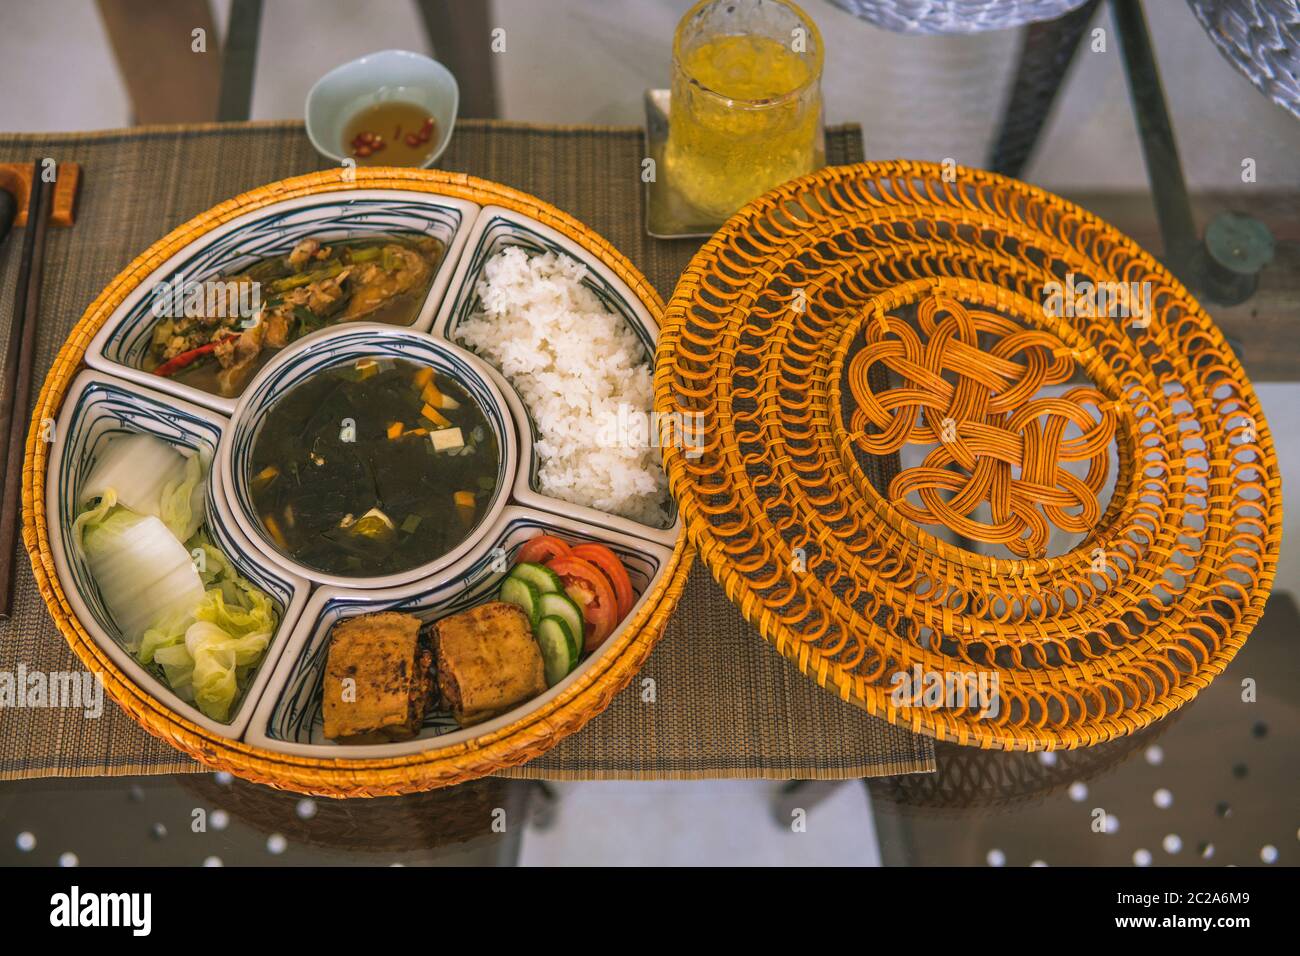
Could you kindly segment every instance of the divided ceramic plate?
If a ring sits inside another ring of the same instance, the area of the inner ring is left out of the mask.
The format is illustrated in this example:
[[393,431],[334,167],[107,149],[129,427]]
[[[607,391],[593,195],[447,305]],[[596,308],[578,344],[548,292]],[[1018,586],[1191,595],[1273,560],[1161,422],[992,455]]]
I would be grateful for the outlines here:
[[479,206],[457,198],[379,189],[315,194],[258,209],[213,229],[157,266],[113,312],[87,348],[85,360],[89,366],[229,415],[233,414],[237,401],[152,374],[141,368],[155,323],[155,289],[177,288],[177,279],[192,284],[235,272],[267,257],[287,254],[305,237],[326,241],[365,239],[376,235],[419,234],[438,239],[446,247],[425,300],[411,328],[427,332],[446,290]]
[[[279,692],[265,694],[260,701],[247,740],[253,744],[298,755],[322,757],[357,756],[378,757],[399,756],[462,743],[474,737],[494,732],[520,717],[522,707],[480,725],[461,730],[447,712],[430,712],[416,739],[399,743],[358,746],[338,744],[324,737],[321,698],[330,627],[342,620],[362,614],[391,610],[409,613],[429,622],[492,600],[522,544],[541,533],[558,536],[573,544],[596,542],[608,546],[624,562],[638,600],[628,618],[634,615],[671,556],[672,549],[559,515],[548,515],[515,505],[505,509],[474,553],[442,576],[402,588],[371,590],[323,587],[315,592],[307,610],[289,636],[271,684]],[[609,639],[568,676],[524,707],[539,707],[572,685],[586,668],[596,665],[615,643]]]
[[279,614],[280,624],[243,694],[237,700],[228,723],[215,722],[169,689],[160,672],[137,662],[102,602],[75,539],[73,521],[80,491],[100,451],[112,437],[128,434],[150,434],[183,451],[196,454],[210,464],[229,422],[201,408],[92,371],[85,371],[73,381],[55,428],[55,438],[46,484],[47,513],[62,516],[57,528],[50,528],[50,541],[57,572],[78,619],[97,644],[140,688],[196,724],[223,736],[240,738],[264,689],[289,633],[308,598],[308,582],[263,559],[249,540],[230,522],[220,520],[221,508],[214,503],[219,493],[212,480],[216,470],[210,468],[206,498],[208,514],[204,527],[210,538],[245,578],[271,596]]
[[[588,266],[585,283],[609,311],[620,316],[635,333],[652,362],[659,329],[649,310],[611,269],[559,232],[520,213],[498,206],[483,207],[471,230],[448,293],[433,326],[434,335],[459,343],[458,327],[479,309],[478,285],[487,262],[509,245],[525,249],[530,255],[547,252],[566,255]],[[541,462],[535,448],[537,428],[518,394],[495,368],[487,365],[489,374],[505,394],[519,427],[522,466],[515,481],[514,498],[521,503],[542,510],[577,516],[588,522],[626,533],[645,537],[671,547],[680,533],[676,502],[670,496],[666,502],[671,523],[664,527],[655,527],[552,498],[540,491],[538,473]]]
[[[539,490],[535,426],[518,394],[496,370],[456,342],[456,328],[478,308],[476,286],[486,260],[508,245],[567,254],[587,266],[587,287],[634,331],[651,363],[658,331],[651,309],[597,254],[540,221],[510,209],[424,191],[360,188],[320,192],[264,205],[207,231],[157,264],[112,310],[85,350],[86,370],[68,386],[49,450],[45,492],[48,536],[57,578],[76,617],[95,643],[142,692],[208,732],[289,757],[370,760],[440,751],[495,732],[548,705],[625,646],[622,633],[673,574],[683,573],[673,553],[683,529],[670,499],[671,526],[658,528],[552,498]],[[277,396],[313,372],[372,353],[430,364],[467,387],[497,434],[502,460],[497,493],[462,546],[410,574],[368,579],[332,579],[295,564],[268,541],[249,503],[246,461],[264,413]],[[519,546],[539,533],[606,544],[625,561],[638,604],[609,639],[554,688],[490,722],[461,730],[446,712],[431,712],[416,739],[389,745],[338,744],[322,737],[321,687],[330,629],[340,619],[395,608],[430,621],[493,598]],[[120,432],[148,432],[210,461],[207,529],[242,574],[271,595],[282,613],[278,630],[226,724],[210,720],[171,691],[158,674],[135,661],[106,611],[71,535],[79,490],[104,440]],[[409,327],[343,322],[296,340],[275,355],[236,398],[225,398],[152,374],[141,367],[155,321],[152,290],[163,283],[196,282],[230,273],[267,256],[287,254],[302,237],[334,240],[397,233],[418,233],[438,238],[446,248],[416,320]]]

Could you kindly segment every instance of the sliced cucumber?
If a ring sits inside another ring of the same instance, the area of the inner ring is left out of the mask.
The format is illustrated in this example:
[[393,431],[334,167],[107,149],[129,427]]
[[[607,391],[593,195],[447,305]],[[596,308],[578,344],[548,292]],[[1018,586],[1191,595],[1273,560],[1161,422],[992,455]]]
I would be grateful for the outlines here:
[[563,586],[559,577],[549,569],[539,564],[524,562],[515,566],[508,576],[525,581],[533,585],[540,594],[563,592]]
[[540,596],[536,587],[528,581],[511,576],[506,578],[502,585],[500,593],[500,599],[505,602],[517,605],[523,609],[528,616],[531,628],[536,629],[542,616],[540,608]]
[[576,660],[572,650],[576,645],[574,636],[563,619],[557,616],[548,616],[542,618],[537,627],[536,636],[542,655],[544,666],[544,676],[548,687],[556,685],[568,674]]
[[541,617],[554,616],[564,620],[575,640],[572,652],[575,661],[580,652],[584,633],[584,620],[581,610],[573,600],[563,593],[548,593],[540,596],[539,604]]

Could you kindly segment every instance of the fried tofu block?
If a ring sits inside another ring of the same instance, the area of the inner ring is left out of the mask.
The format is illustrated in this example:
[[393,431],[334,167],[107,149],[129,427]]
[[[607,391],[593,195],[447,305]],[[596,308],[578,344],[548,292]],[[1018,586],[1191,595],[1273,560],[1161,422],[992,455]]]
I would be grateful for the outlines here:
[[431,651],[419,642],[420,621],[412,616],[389,611],[351,618],[333,626],[323,686],[324,735],[332,740],[371,736],[378,740],[406,739],[417,734],[432,694]]
[[433,640],[439,687],[443,700],[461,726],[468,726],[488,720],[542,693],[547,689],[541,652],[533,636],[527,615],[517,605],[501,602],[490,602],[439,620],[433,628]]

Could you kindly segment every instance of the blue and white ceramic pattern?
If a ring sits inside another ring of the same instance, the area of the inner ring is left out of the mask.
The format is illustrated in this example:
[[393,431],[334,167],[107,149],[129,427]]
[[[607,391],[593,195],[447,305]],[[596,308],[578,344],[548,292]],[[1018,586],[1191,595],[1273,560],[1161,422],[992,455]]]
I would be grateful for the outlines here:
[[[538,466],[529,414],[513,388],[489,365],[454,343],[456,326],[478,305],[474,288],[486,259],[508,244],[568,254],[588,265],[590,289],[634,330],[652,359],[658,330],[649,310],[614,273],[577,243],[521,214],[443,196],[400,190],[358,190],[312,195],[267,206],[210,231],[164,262],[114,311],[87,351],[88,370],[75,379],[48,437],[53,444],[46,487],[51,546],[58,576],[77,619],[107,655],[151,697],[210,732],[280,752],[344,759],[375,758],[448,747],[490,732],[543,705],[579,677],[572,675],[554,689],[491,722],[460,730],[447,714],[431,714],[416,740],[386,745],[337,744],[322,737],[320,690],[331,625],[346,616],[399,607],[429,621],[494,596],[514,553],[525,540],[540,533],[605,543],[622,557],[640,597],[653,590],[665,573],[682,529],[674,507],[672,528],[655,528],[544,496],[535,489]],[[267,542],[249,502],[246,465],[259,423],[275,398],[310,374],[336,363],[386,354],[432,365],[464,385],[486,413],[502,452],[497,494],[468,540],[442,559],[403,575],[365,580],[335,578],[298,566]],[[274,597],[283,622],[228,725],[214,723],[178,697],[126,651],[71,540],[76,491],[106,437],[121,431],[146,431],[210,458],[207,532],[247,578]],[[374,323],[342,323],[298,340],[277,354],[250,382],[240,400],[223,399],[143,371],[138,365],[155,322],[149,297],[154,286],[181,274],[195,281],[228,272],[263,256],[286,253],[305,235],[333,239],[393,231],[424,232],[448,244],[418,321],[408,329]],[[576,671],[582,673],[618,643],[613,636]]]
[[[389,610],[411,613],[425,621],[433,621],[495,598],[501,582],[514,564],[514,555],[527,540],[541,534],[555,534],[575,544],[592,540],[609,546],[625,564],[638,598],[636,608],[672,555],[670,548],[605,529],[596,529],[576,520],[511,506],[505,510],[479,547],[442,580],[382,591],[321,588],[314,595],[298,627],[290,637],[271,683],[276,690],[264,695],[247,733],[249,743],[293,754],[329,758],[359,759],[406,755],[451,746],[503,726],[519,718],[519,710],[462,731],[447,712],[430,713],[416,739],[391,744],[340,744],[323,737],[322,690],[331,627],[341,620],[358,615]],[[569,676],[526,706],[538,706],[564,691],[582,672],[596,663],[615,642],[607,641]]]
[[79,621],[101,649],[148,694],[160,700],[186,718],[219,735],[240,739],[310,590],[306,581],[262,560],[253,547],[228,521],[211,519],[221,511],[214,506],[214,489],[209,481],[205,527],[211,539],[242,575],[273,598],[281,616],[278,630],[227,724],[214,721],[175,694],[154,671],[140,664],[125,647],[124,640],[102,602],[73,535],[77,495],[104,443],[119,434],[148,433],[196,454],[210,464],[227,422],[210,412],[89,370],[73,381],[51,436],[54,445],[46,487],[48,512],[62,517],[58,528],[51,528],[50,543],[58,575]]
[[[472,549],[504,508],[518,460],[516,433],[503,396],[488,376],[482,363],[469,353],[451,343],[417,331],[372,323],[348,323],[325,329],[284,349],[252,379],[239,403],[229,433],[218,452],[217,468],[221,473],[226,505],[243,532],[253,539],[269,559],[316,583],[348,587],[393,587],[438,574]],[[364,359],[388,357],[431,367],[461,384],[479,406],[498,441],[499,463],[494,495],[486,505],[480,522],[464,541],[446,555],[403,572],[378,577],[358,578],[327,573],[301,564],[279,551],[268,539],[254,507],[249,486],[248,464],[259,427],[276,400],[300,383],[326,369]]]
[[247,267],[260,258],[288,254],[299,241],[307,237],[334,241],[379,235],[420,234],[438,239],[447,247],[413,328],[427,332],[433,321],[478,210],[477,205],[451,197],[397,190],[352,190],[301,197],[251,212],[213,230],[163,263],[120,304],[88,346],[86,360],[90,366],[230,415],[238,400],[219,396],[145,371],[142,367],[158,316],[153,313],[156,291],[180,282],[197,283]]
[[[531,254],[550,252],[566,255],[586,265],[588,273],[584,283],[609,311],[623,318],[641,341],[648,362],[653,363],[658,332],[654,317],[621,279],[590,253],[557,231],[507,208],[489,206],[482,208],[468,238],[466,247],[433,328],[433,334],[458,342],[457,328],[479,309],[478,285],[486,262],[507,246],[519,246]],[[537,439],[536,427],[517,392],[496,369],[483,362],[507,399],[519,430],[522,467],[513,492],[516,500],[532,507],[577,516],[586,521],[669,545],[676,541],[682,529],[675,502],[669,499],[669,514],[673,523],[667,528],[651,526],[547,496],[538,489],[538,475],[541,463],[534,446]]]

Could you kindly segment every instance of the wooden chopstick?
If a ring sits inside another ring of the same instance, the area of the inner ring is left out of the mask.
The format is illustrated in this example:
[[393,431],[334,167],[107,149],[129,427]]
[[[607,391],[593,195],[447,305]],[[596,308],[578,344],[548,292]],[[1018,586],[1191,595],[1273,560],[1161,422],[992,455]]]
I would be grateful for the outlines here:
[[14,301],[14,309],[5,364],[4,391],[0,398],[0,471],[4,484],[0,492],[0,619],[8,618],[11,612],[16,538],[19,522],[19,493],[22,477],[28,406],[31,393],[45,238],[48,225],[47,198],[54,190],[42,180],[40,165],[35,165],[30,192],[27,223]]

